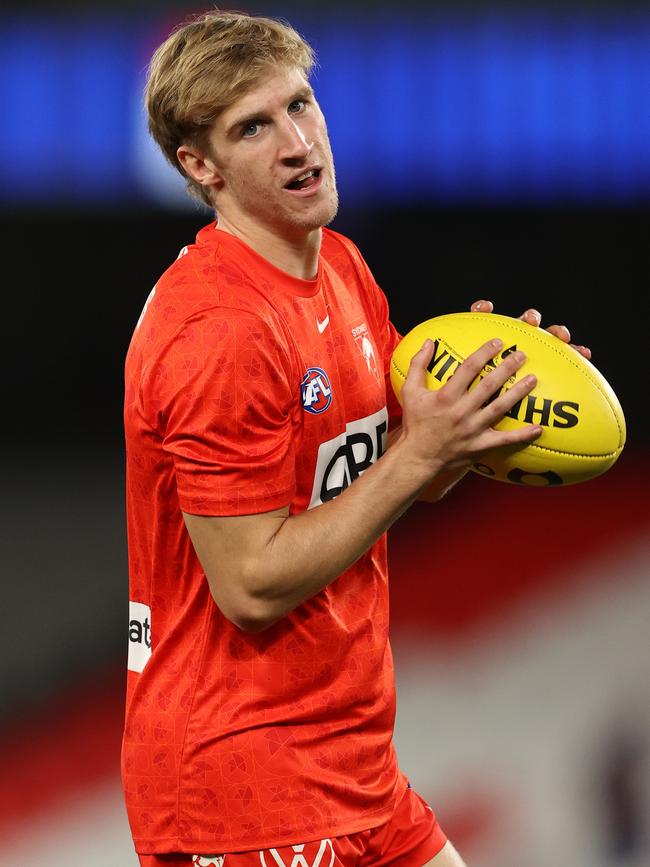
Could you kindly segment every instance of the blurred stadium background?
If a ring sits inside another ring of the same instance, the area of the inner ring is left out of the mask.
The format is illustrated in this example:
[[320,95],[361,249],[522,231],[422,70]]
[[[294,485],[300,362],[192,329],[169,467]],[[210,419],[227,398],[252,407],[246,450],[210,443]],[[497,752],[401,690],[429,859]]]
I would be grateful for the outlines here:
[[[618,463],[602,478],[564,490],[522,490],[472,476],[439,506],[416,505],[391,531],[393,630],[399,701],[396,737],[401,763],[473,867],[647,867],[650,863],[650,448],[645,368],[650,200],[650,11],[647,4],[562,1],[536,4],[305,2],[249,3],[237,8],[287,18],[313,42],[320,60],[314,86],[327,115],[339,176],[341,212],[333,226],[355,238],[389,296],[398,328],[491,297],[498,311],[516,315],[529,305],[541,309],[545,323],[566,322],[619,394],[628,422],[628,444]],[[4,3],[0,15],[0,196],[4,267],[5,420],[2,427],[4,474],[0,703],[0,865],[134,867],[136,863],[118,783],[128,607],[123,503],[122,364],[133,325],[156,278],[210,216],[193,204],[147,140],[140,104],[144,70],[151,51],[180,17],[206,7],[175,2]]]

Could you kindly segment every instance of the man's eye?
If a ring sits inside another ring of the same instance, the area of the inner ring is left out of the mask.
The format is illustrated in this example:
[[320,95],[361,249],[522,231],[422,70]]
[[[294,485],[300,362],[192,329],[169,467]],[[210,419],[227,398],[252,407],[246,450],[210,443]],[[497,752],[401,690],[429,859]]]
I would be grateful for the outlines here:
[[289,106],[289,113],[299,113],[304,109],[305,105],[305,100],[294,100]]
[[256,135],[261,125],[257,122],[251,122],[246,126],[242,128],[242,137],[251,137]]

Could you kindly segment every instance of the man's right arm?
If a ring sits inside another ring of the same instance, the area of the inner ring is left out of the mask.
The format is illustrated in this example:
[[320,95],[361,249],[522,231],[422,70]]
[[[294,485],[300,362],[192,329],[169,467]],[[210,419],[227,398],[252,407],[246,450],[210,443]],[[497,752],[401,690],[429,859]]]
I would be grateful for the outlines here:
[[376,541],[428,486],[440,495],[484,450],[517,442],[531,442],[542,430],[535,425],[501,432],[492,427],[535,386],[535,379],[527,376],[493,400],[489,400],[523,363],[522,353],[512,353],[470,392],[469,385],[499,349],[498,345],[489,342],[470,356],[441,390],[433,391],[425,386],[425,371],[434,347],[429,340],[414,357],[402,391],[404,415],[399,437],[386,453],[335,499],[314,509],[290,516],[288,507],[260,514],[228,517],[184,515],[187,529],[211,588],[212,595],[225,616],[246,632],[258,632],[267,628],[332,582]]

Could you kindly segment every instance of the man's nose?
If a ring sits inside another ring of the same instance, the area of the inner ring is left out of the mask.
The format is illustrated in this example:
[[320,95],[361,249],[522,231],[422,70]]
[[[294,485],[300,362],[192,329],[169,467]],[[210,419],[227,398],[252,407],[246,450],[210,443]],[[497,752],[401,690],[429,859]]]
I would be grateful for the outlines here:
[[288,117],[282,131],[282,139],[279,156],[281,160],[285,161],[290,160],[305,160],[311,152],[314,146],[313,140],[310,143],[298,124],[291,118]]

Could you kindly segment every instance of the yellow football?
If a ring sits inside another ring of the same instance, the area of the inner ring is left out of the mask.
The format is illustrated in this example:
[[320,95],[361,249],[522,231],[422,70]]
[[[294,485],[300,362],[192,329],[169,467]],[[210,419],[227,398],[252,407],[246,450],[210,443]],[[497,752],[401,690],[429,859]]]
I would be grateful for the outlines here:
[[[466,358],[488,340],[498,337],[504,342],[493,364],[499,364],[509,353],[518,349],[525,353],[526,361],[504,388],[511,387],[518,378],[533,372],[537,377],[536,387],[495,426],[499,429],[512,429],[533,423],[542,425],[544,431],[534,442],[497,448],[486,453],[471,468],[484,477],[514,484],[533,486],[553,486],[573,484],[591,479],[609,470],[618,458],[625,444],[626,428],[623,411],[615,392],[598,369],[575,350],[544,330],[512,317],[490,313],[461,312],[438,316],[418,324],[404,336],[394,351],[391,362],[391,382],[398,399],[413,356],[429,337],[434,343],[434,353],[426,375],[427,386],[434,390],[442,387]],[[492,369],[488,364],[470,388]]]

